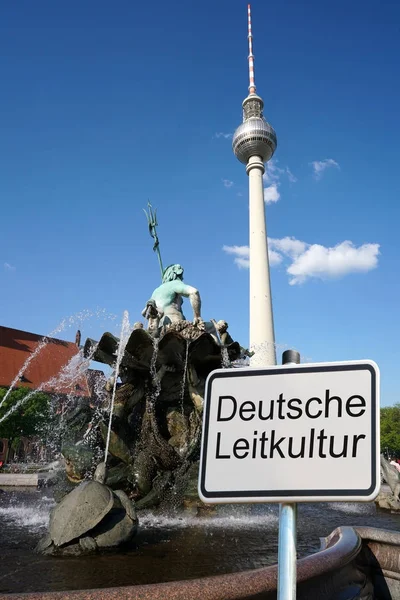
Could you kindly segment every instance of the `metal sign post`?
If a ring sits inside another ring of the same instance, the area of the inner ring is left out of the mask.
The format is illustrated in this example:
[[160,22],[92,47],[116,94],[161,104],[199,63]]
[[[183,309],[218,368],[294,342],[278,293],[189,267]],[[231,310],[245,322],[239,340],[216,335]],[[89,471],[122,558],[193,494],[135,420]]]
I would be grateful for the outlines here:
[[380,490],[379,463],[379,367],[371,360],[312,364],[298,364],[301,358],[297,352],[287,350],[282,357],[283,365],[262,368],[222,369],[211,372],[207,380],[204,399],[203,426],[198,488],[200,497],[205,503],[260,502],[280,503],[278,563],[278,600],[294,600],[296,596],[296,511],[298,502],[372,501]]
[[296,547],[297,537],[296,533],[297,523],[297,503],[281,503],[279,507],[279,527],[278,550],[278,575],[277,594],[278,600],[294,600],[296,597],[296,581],[297,573],[296,564],[297,556]]
[[[295,600],[296,596],[297,564],[297,503],[281,503],[279,506],[279,525],[278,548],[278,567],[277,600]],[[300,354],[293,350],[283,352],[282,359],[282,365],[294,365],[300,363]]]

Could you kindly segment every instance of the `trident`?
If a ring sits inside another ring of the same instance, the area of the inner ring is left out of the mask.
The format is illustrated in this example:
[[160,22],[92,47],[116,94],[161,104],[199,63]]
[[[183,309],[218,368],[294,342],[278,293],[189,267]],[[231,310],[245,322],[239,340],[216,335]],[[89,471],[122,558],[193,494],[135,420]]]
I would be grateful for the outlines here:
[[156,209],[154,209],[148,200],[148,212],[144,209],[143,209],[147,219],[150,236],[154,239],[153,251],[157,253],[157,255],[161,272],[161,280],[164,272],[159,246],[159,241],[156,228],[158,225],[156,213]]

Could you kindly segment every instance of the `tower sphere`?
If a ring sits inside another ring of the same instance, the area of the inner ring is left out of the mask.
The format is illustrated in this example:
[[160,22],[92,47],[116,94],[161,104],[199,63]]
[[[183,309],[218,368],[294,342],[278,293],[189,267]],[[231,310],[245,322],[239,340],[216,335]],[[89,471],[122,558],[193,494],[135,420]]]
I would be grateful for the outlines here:
[[234,134],[232,144],[233,151],[240,162],[246,164],[251,156],[260,156],[263,162],[267,162],[273,155],[277,146],[277,139],[275,131],[269,123],[261,116],[255,116],[247,119],[237,128]]

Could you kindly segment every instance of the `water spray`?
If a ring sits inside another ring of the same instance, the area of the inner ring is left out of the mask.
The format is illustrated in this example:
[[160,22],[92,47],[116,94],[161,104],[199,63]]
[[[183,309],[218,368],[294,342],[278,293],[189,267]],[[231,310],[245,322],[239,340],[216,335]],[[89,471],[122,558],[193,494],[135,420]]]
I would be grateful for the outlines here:
[[105,466],[107,464],[107,460],[109,448],[113,413],[118,377],[121,363],[125,350],[126,345],[131,331],[129,320],[129,312],[124,310],[121,328],[120,339],[118,346],[115,367],[115,373],[113,385],[112,394],[110,405],[110,412],[104,459]]

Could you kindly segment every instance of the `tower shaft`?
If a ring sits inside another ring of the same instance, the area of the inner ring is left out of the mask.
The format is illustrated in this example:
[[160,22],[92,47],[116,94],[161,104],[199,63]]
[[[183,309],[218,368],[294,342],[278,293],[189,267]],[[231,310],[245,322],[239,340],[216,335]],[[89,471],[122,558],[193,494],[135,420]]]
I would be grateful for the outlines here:
[[277,144],[275,131],[263,116],[264,101],[256,92],[254,68],[253,42],[250,5],[248,5],[249,93],[243,102],[243,123],[236,129],[232,142],[233,151],[238,159],[246,165],[246,171],[249,177],[249,240],[250,284],[250,349],[255,352],[251,359],[251,366],[266,366],[276,364],[275,341],[268,252],[263,183],[264,165],[274,154]]
[[260,156],[251,156],[248,162],[246,169],[249,179],[249,228],[250,284],[249,288],[250,298],[250,349],[256,352],[251,359],[251,366],[258,367],[276,364],[275,339],[269,265],[263,184],[264,165]]

